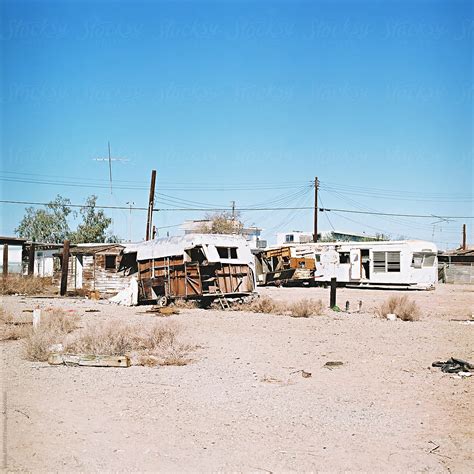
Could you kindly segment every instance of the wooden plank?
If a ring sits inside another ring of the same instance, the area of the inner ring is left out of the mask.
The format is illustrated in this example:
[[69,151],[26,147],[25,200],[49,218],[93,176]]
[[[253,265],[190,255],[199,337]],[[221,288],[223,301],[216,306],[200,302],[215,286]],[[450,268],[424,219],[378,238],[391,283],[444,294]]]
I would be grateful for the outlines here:
[[122,356],[95,355],[85,354],[67,354],[51,353],[48,359],[48,363],[51,365],[83,366],[94,367],[130,367],[131,363],[129,357],[124,355]]
[[28,276],[33,276],[34,274],[35,254],[36,244],[32,243],[29,248],[28,261]]
[[60,295],[63,296],[66,294],[67,288],[68,269],[69,259],[69,240],[65,240],[64,242],[62,258],[61,282],[60,289]]

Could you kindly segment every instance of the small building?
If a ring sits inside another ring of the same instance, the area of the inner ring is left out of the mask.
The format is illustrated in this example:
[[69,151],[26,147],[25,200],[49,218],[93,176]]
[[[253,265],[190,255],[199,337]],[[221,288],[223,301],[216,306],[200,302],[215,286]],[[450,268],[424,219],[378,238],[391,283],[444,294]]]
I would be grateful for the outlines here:
[[[354,242],[373,241],[377,240],[375,237],[364,233],[359,233],[336,230],[329,231],[321,231],[318,235],[318,241],[325,242],[343,242],[347,241]],[[301,231],[293,231],[289,232],[277,233],[276,237],[276,245],[279,246],[287,244],[304,244],[313,242],[313,233]]]
[[23,249],[28,239],[5,236],[0,236],[0,252],[2,257],[0,261],[1,269],[1,274],[17,274],[21,275],[23,272],[22,256],[23,258]]
[[474,249],[473,247],[465,249],[457,249],[438,253],[438,267],[439,281],[444,283],[461,284],[474,284]]
[[[86,243],[71,246],[69,259],[68,270],[67,290],[73,292],[80,292],[97,291],[102,296],[111,296],[116,294],[120,291],[129,286],[131,277],[136,271],[136,265],[132,262],[126,265],[122,262],[125,245],[119,244]],[[54,283],[60,284],[61,276],[62,254],[57,252],[55,256],[58,260],[54,273]]]

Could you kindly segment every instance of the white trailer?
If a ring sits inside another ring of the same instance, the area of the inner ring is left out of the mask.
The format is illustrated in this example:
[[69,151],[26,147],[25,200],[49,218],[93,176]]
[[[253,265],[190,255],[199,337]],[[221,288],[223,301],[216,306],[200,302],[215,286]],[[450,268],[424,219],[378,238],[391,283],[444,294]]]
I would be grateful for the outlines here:
[[343,242],[296,244],[290,246],[298,248],[299,254],[303,254],[307,259],[311,254],[315,261],[315,268],[313,274],[315,284],[325,284],[335,277],[338,283],[347,286],[361,286],[394,287],[420,289],[433,289],[438,279],[437,266],[437,246],[432,242],[416,240],[402,241]]

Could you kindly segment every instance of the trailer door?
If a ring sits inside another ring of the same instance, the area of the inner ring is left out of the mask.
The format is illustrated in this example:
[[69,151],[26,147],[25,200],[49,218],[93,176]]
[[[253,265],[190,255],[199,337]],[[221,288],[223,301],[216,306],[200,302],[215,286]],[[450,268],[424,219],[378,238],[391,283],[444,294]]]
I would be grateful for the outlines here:
[[351,249],[350,252],[350,261],[351,265],[350,270],[350,276],[351,280],[360,280],[361,276],[360,250],[358,249]]

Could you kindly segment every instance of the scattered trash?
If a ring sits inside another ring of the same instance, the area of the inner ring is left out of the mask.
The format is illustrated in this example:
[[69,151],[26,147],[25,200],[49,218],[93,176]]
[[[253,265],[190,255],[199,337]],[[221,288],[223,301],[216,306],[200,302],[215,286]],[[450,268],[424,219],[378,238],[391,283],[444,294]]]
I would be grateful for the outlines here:
[[96,309],[88,309],[84,311],[87,313],[93,313],[100,312],[100,310]]
[[392,321],[396,321],[398,319],[396,314],[392,313],[388,313],[386,316],[387,320]]
[[336,305],[331,308],[331,309],[336,312],[341,312],[341,309]]
[[329,361],[325,363],[324,366],[325,367],[331,370],[336,367],[339,367],[343,365],[343,362],[341,361]]
[[120,305],[127,306],[136,306],[138,303],[138,283],[136,278],[132,276],[129,286],[118,293],[113,297],[109,299],[109,301]]
[[297,370],[290,373],[292,374],[299,373],[301,373],[302,377],[305,378],[310,378],[312,375],[313,374],[302,369],[299,369],[301,370]]
[[474,368],[474,364],[468,362],[461,359],[451,357],[445,362],[440,361],[436,361],[432,363],[432,367],[440,367],[443,373],[458,373],[465,372],[470,373]]

